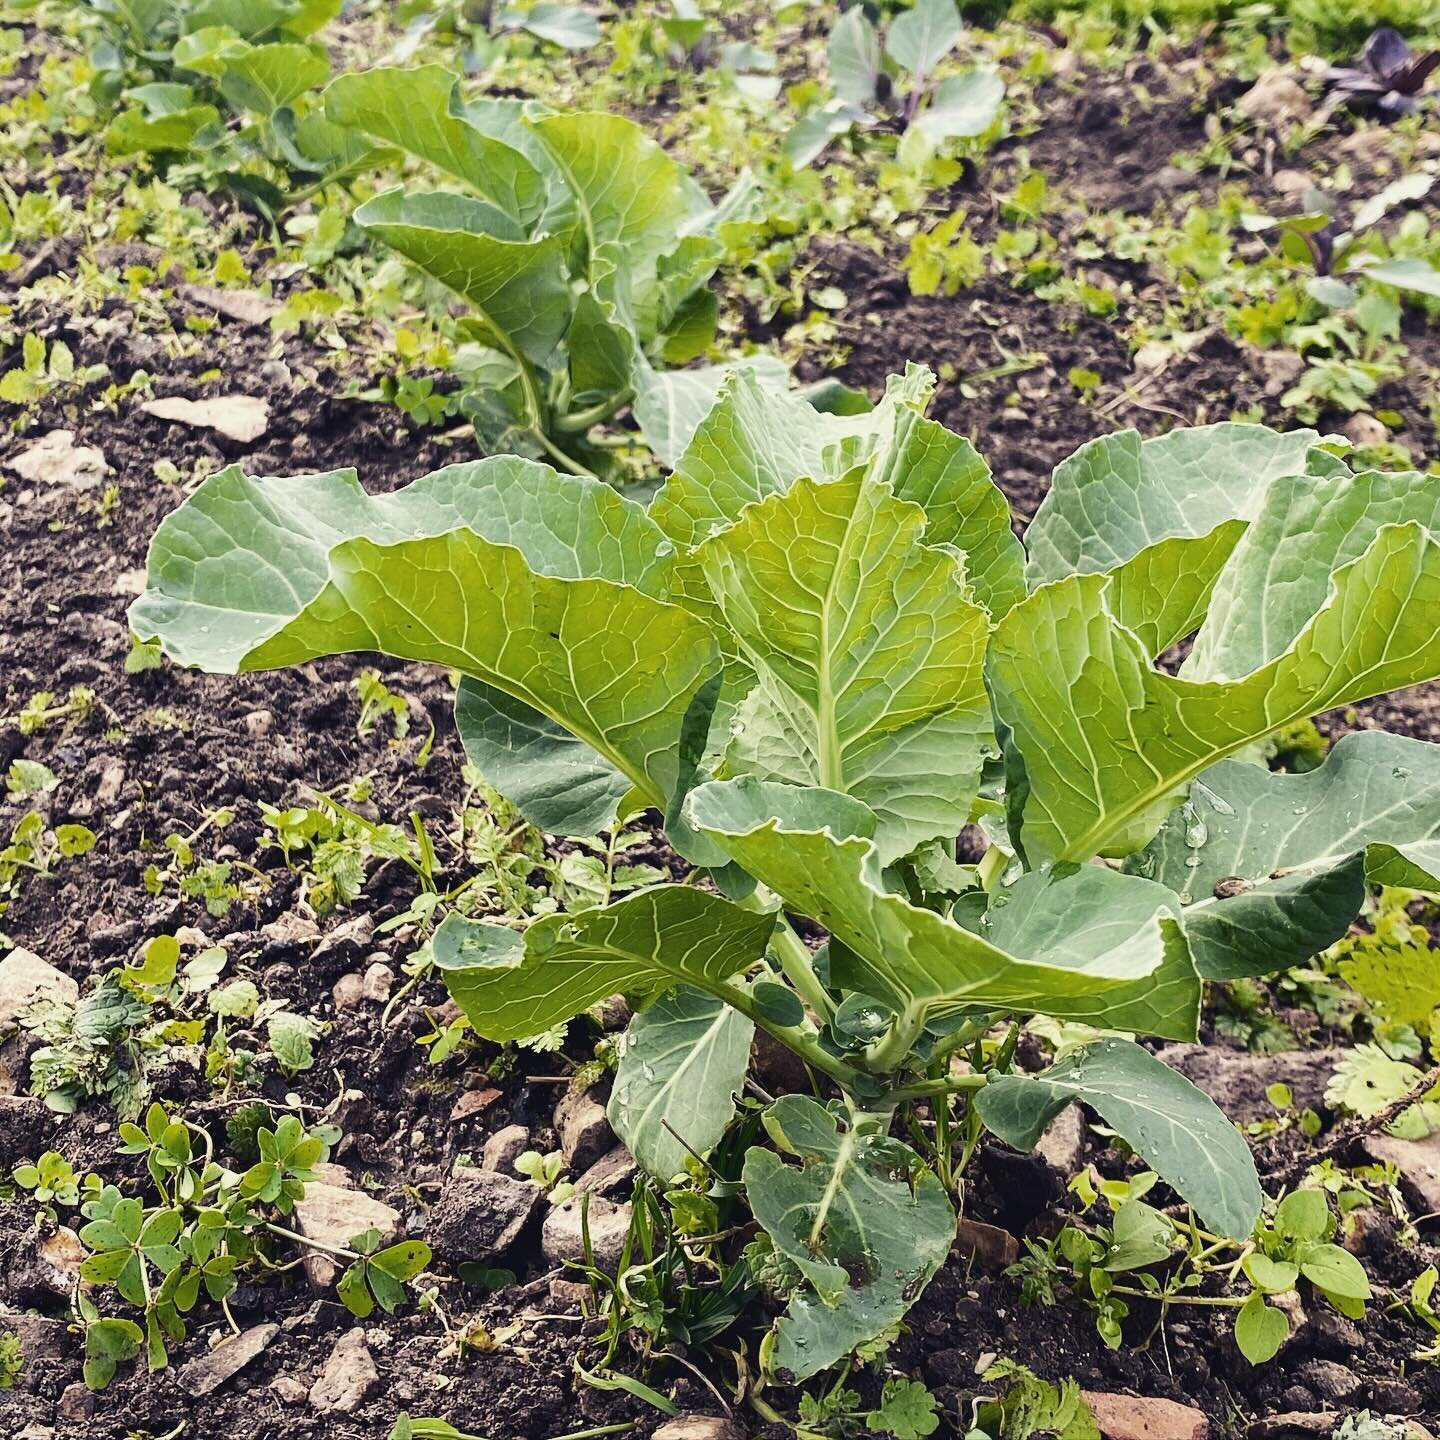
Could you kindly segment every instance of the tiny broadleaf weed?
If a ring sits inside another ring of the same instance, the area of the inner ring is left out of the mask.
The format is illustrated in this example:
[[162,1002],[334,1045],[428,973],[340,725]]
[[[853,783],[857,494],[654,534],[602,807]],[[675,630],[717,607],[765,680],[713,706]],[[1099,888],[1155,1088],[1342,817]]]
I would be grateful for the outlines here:
[[[504,1042],[538,1035],[622,990],[638,1011],[620,1058],[610,1115],[639,1160],[663,1184],[726,1131],[756,1026],[797,1052],[838,1098],[781,1095],[743,1165],[748,1202],[790,1273],[787,1310],[765,1344],[770,1365],[804,1379],[897,1322],[944,1260],[953,1234],[950,1154],[897,1139],[896,1112],[920,1104],[979,1128],[1028,1150],[1065,1105],[1085,1103],[1219,1236],[1250,1239],[1263,1205],[1246,1140],[1211,1100],[1125,1033],[1194,1041],[1203,983],[1265,976],[1306,961],[1344,936],[1373,884],[1434,888],[1440,868],[1440,748],[1373,730],[1347,735],[1306,773],[1273,773],[1260,762],[1268,739],[1320,711],[1440,676],[1440,485],[1423,473],[1352,472],[1319,434],[1238,423],[1095,439],[1060,466],[1021,547],[1004,498],[974,448],[925,415],[934,377],[914,366],[865,414],[827,415],[748,369],[729,376],[649,505],[519,455],[454,465],[373,499],[350,472],[256,480],[233,466],[207,479],[157,530],[131,628],[181,663],[234,674],[374,650],[459,671],[458,725],[469,759],[527,820],[554,834],[591,837],[644,808],[662,815],[671,847],[714,885],[659,883],[514,927],[449,915],[432,937],[434,963],[479,1037]],[[560,202],[533,160],[501,170],[479,160],[514,228]],[[1034,1015],[1084,1036],[1038,1073],[1011,1067],[1018,1025]],[[1296,1261],[1337,1304],[1360,1300],[1327,1251]],[[955,836],[978,823],[990,847],[976,866],[955,862]],[[489,156],[494,136],[450,118],[454,143]],[[563,117],[531,118],[511,136],[566,132]],[[816,954],[785,916],[805,916],[827,940]],[[1145,1254],[1155,1228],[1139,1213],[1126,1245]],[[1178,674],[1156,659],[1189,638]]]

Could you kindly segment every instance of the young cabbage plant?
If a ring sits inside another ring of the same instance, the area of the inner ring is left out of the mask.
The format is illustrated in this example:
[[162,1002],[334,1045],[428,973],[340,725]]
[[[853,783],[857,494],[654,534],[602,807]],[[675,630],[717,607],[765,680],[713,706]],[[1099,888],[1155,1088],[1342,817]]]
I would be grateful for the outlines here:
[[[240,4],[238,0],[158,1],[122,6],[107,0],[91,0],[92,7],[106,17],[105,36],[96,51],[97,78],[93,87],[102,98],[128,101],[104,131],[106,148],[112,154],[148,153],[187,168],[204,183],[215,182],[244,195],[272,215],[295,200],[385,158],[364,136],[334,125],[318,106],[318,89],[330,79],[330,60],[313,34],[339,11],[337,0],[273,0],[260,4]],[[129,77],[147,80],[124,89]]]
[[784,151],[797,168],[811,164],[835,139],[857,127],[891,126],[916,137],[933,152],[950,140],[982,135],[993,125],[1005,93],[1002,79],[992,70],[971,69],[936,82],[935,69],[957,45],[964,34],[955,0],[921,0],[892,20],[883,38],[858,4],[842,13],[827,42],[833,97],[803,116],[784,139]]
[[[893,1131],[898,1109],[968,1100],[966,1123],[1028,1150],[1065,1105],[1083,1101],[1220,1234],[1248,1238],[1263,1198],[1245,1140],[1208,1098],[1130,1037],[1195,1040],[1203,982],[1263,975],[1305,960],[1344,934],[1374,882],[1433,888],[1440,878],[1440,747],[1373,731],[1348,736],[1309,774],[1271,773],[1260,760],[1266,738],[1310,714],[1440,675],[1440,484],[1425,474],[1352,473],[1314,433],[1226,423],[1145,440],[1128,431],[1091,441],[1061,466],[1021,548],[1005,501],[973,447],[924,415],[934,379],[913,366],[868,415],[828,416],[748,372],[732,376],[648,508],[592,481],[513,456],[455,465],[373,498],[351,472],[257,480],[232,467],[208,479],[157,531],[131,625],[183,664],[237,673],[374,649],[462,671],[456,721],[470,758],[538,826],[578,835],[650,806],[698,875],[521,929],[450,915],[434,939],[435,962],[478,1033],[498,1042],[534,1035],[619,991],[636,1003],[610,1103],[612,1122],[644,1166],[664,1179],[716,1143],[730,1121],[757,1026],[800,1055],[836,1098],[783,1094],[764,1113],[772,1146],[749,1151],[743,1182],[790,1296],[767,1349],[775,1369],[808,1377],[897,1321],[947,1256],[956,1216],[936,1171]],[[1082,1026],[1049,1069],[1022,1073],[994,1036],[1036,1014]],[[989,840],[977,865],[956,863],[956,835],[976,822]],[[1191,637],[1178,674],[1155,659]]]
[[[707,283],[724,251],[723,226],[749,216],[755,191],[747,177],[718,205],[634,122],[610,114],[556,113],[533,101],[489,97],[467,101],[450,71],[433,66],[379,69],[339,77],[325,94],[331,121],[408,151],[475,192],[388,190],[360,206],[353,218],[361,228],[398,251],[474,307],[469,334],[484,350],[466,406],[486,450],[547,456],[569,471],[587,475],[605,456],[585,443],[588,431],[629,405],[649,445],[665,460],[678,455],[715,396],[726,367],[663,371],[704,354],[715,335],[716,300]],[[746,362],[784,376],[780,362],[761,356]]]

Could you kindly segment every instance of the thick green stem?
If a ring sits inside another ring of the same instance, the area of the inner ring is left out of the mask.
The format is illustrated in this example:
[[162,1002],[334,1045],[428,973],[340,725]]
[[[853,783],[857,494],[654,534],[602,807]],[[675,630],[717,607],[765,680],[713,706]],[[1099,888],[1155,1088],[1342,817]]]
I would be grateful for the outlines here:
[[585,409],[562,415],[554,423],[554,427],[558,432],[568,434],[579,434],[612,417],[632,398],[633,390],[627,387],[616,394]]
[[848,1093],[853,1092],[861,1080],[861,1074],[852,1066],[820,1048],[814,1031],[797,1026],[779,1026],[764,1016],[748,992],[739,986],[722,982],[714,987],[716,994],[782,1043],[794,1051],[808,1064],[830,1077]]
[[923,1082],[889,1091],[886,1098],[897,1103],[913,1100],[976,1091],[988,1084],[988,1074],[981,1073],[950,1077],[946,1079]]
[[772,948],[786,977],[815,1014],[823,1021],[831,1019],[834,1013],[834,1002],[813,969],[813,956],[783,914],[779,919],[772,943]]
[[924,1013],[917,1007],[900,1014],[887,1032],[865,1052],[862,1062],[866,1070],[873,1074],[887,1074],[899,1068],[911,1054],[925,1026]]

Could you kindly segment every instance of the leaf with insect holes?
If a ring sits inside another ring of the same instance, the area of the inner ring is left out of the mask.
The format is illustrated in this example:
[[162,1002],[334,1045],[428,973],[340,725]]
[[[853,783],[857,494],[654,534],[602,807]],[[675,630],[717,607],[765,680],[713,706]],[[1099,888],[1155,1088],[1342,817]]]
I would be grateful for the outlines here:
[[836,1116],[805,1096],[781,1096],[764,1114],[765,1127],[781,1153],[801,1162],[791,1165],[769,1150],[753,1146],[746,1154],[743,1178],[752,1211],[780,1253],[799,1269],[804,1283],[791,1297],[787,1311],[776,1323],[773,1364],[801,1381],[833,1364],[898,1320],[945,1260],[955,1234],[955,1214],[941,1184],[908,1146],[877,1131],[839,1126]]

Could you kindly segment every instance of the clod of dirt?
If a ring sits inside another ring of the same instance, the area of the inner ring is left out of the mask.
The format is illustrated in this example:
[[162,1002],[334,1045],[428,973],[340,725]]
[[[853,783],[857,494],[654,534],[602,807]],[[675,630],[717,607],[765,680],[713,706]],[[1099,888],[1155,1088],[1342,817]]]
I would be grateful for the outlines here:
[[1390,433],[1388,427],[1375,416],[1367,412],[1360,412],[1351,416],[1342,429],[1345,436],[1358,446],[1369,446],[1381,444],[1389,439]]
[[1108,1440],[1205,1440],[1209,1433],[1209,1424],[1204,1414],[1194,1408],[1161,1398],[1082,1391],[1082,1397],[1090,1408],[1102,1435]]
[[325,1362],[320,1375],[308,1393],[312,1407],[327,1413],[351,1414],[360,1406],[380,1381],[374,1361],[366,1344],[363,1330],[356,1327],[345,1332],[336,1342]]
[[[296,1202],[294,1216],[297,1230],[305,1237],[330,1246],[344,1246],[353,1237],[373,1228],[381,1232],[382,1244],[397,1241],[402,1234],[400,1213],[390,1206],[354,1188],[347,1172],[338,1166],[327,1164],[314,1167],[322,1179],[307,1183],[304,1197]],[[324,1291],[334,1286],[340,1268],[335,1259],[319,1251],[308,1250],[304,1260],[305,1272],[316,1291]]]
[[[596,1266],[611,1271],[618,1264],[631,1221],[631,1208],[628,1203],[617,1204],[597,1195],[588,1196],[588,1225]],[[582,1233],[581,1197],[577,1195],[550,1210],[543,1224],[541,1240],[544,1257],[553,1265],[583,1258],[584,1248]]]
[[1018,1241],[1008,1231],[967,1217],[959,1221],[954,1248],[957,1254],[965,1260],[972,1260],[985,1269],[1001,1270],[1017,1261],[1019,1252]]
[[197,306],[212,310],[221,315],[251,326],[265,325],[284,308],[282,302],[254,291],[228,290],[219,287],[187,283],[179,288],[181,298]]
[[240,444],[252,444],[267,432],[269,424],[269,409],[264,400],[248,396],[222,396],[209,399],[193,400],[177,395],[143,403],[139,409],[153,417],[193,427],[212,429],[226,438]]
[[1238,102],[1238,109],[1247,119],[1275,128],[1280,128],[1309,117],[1314,107],[1311,98],[1289,70],[1281,68],[1264,72]]
[[482,1169],[509,1174],[513,1171],[515,1160],[530,1147],[530,1137],[528,1129],[524,1125],[513,1124],[500,1129],[486,1141],[482,1151]]
[[178,1377],[181,1384],[192,1396],[203,1396],[219,1388],[260,1354],[280,1331],[278,1323],[269,1322],[253,1327],[190,1361],[181,1370]]
[[539,1187],[497,1171],[463,1168],[448,1179],[428,1215],[427,1237],[433,1251],[445,1260],[486,1262],[500,1257],[516,1242],[546,1201]]
[[715,1416],[679,1416],[655,1430],[652,1440],[744,1440],[744,1432],[731,1421]]
[[1364,1145],[1373,1160],[1394,1163],[1400,1171],[1402,1188],[1410,1193],[1409,1197],[1420,1213],[1429,1215],[1440,1212],[1440,1133],[1433,1133],[1422,1140],[1410,1140],[1384,1135],[1368,1137]]
[[67,429],[56,429],[41,437],[37,442],[4,463],[12,471],[28,482],[49,485],[61,485],[80,490],[93,488],[103,480],[109,469],[104,453],[97,446],[74,445],[74,432]]
[[553,1120],[567,1168],[585,1170],[603,1156],[614,1141],[604,1107],[589,1091],[567,1091],[555,1108]]

